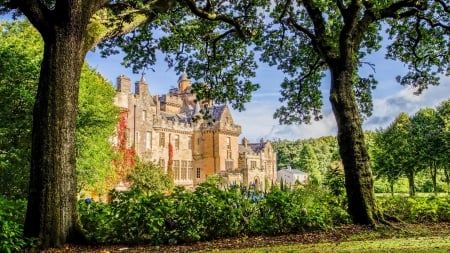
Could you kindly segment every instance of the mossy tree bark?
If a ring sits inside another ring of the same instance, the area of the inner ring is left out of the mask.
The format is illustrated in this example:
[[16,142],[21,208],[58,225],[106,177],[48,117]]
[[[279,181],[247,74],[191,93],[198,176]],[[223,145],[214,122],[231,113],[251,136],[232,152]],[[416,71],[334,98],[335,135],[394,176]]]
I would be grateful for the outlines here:
[[83,62],[87,51],[84,45],[90,10],[84,6],[74,3],[69,7],[70,11],[49,18],[42,12],[36,12],[29,15],[32,22],[42,35],[45,42],[44,51],[36,100],[33,113],[32,151],[29,195],[24,232],[26,237],[37,237],[41,248],[60,247],[65,243],[78,241],[83,238],[81,231],[77,212],[75,158],[75,135],[78,99],[79,81]]
[[345,175],[345,184],[348,201],[348,211],[351,216],[354,223],[361,224],[374,224],[381,219],[380,214],[376,206],[373,185],[374,181],[371,172],[369,155],[365,144],[361,121],[361,116],[353,92],[353,65],[344,61],[338,61],[331,69],[332,77],[330,99],[333,111],[337,122],[338,130],[337,138],[339,143],[340,153],[343,162]]

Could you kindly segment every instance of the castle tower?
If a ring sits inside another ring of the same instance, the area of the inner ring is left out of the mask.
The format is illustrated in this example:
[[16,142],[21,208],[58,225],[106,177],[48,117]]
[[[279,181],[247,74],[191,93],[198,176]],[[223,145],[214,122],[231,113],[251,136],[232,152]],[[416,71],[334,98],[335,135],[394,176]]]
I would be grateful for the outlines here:
[[130,93],[131,91],[131,82],[130,78],[127,77],[123,75],[120,75],[117,79],[117,91],[125,93]]
[[178,93],[182,94],[186,93],[187,89],[190,88],[191,84],[191,82],[186,73],[187,72],[182,72],[181,76],[179,77],[178,84]]

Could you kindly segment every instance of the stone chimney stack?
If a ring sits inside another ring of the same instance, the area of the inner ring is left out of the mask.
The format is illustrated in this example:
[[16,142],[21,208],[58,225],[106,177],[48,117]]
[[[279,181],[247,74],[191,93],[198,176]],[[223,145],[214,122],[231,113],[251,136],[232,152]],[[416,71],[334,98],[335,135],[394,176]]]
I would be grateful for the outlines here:
[[135,94],[142,95],[144,95],[147,91],[148,93],[148,86],[144,77],[144,74],[142,74],[140,81],[136,82],[135,85]]
[[117,91],[125,93],[131,93],[131,82],[130,78],[127,77],[123,75],[120,75],[117,79]]
[[160,103],[159,96],[155,96],[156,104],[156,116],[159,117],[160,113]]
[[248,139],[244,137],[242,140],[242,144],[243,144],[246,149],[248,145]]

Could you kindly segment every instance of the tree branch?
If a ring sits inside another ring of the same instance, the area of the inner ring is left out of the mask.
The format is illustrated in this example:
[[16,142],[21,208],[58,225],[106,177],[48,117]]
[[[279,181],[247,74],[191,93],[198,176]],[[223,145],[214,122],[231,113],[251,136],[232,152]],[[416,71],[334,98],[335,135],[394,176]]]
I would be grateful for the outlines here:
[[197,7],[195,1],[193,0],[178,0],[181,2],[187,5],[192,12],[197,16],[211,21],[222,21],[234,27],[238,36],[243,39],[246,39],[246,34],[241,25],[237,20],[226,15],[220,14],[219,14],[212,12],[206,11]]
[[307,12],[313,23],[314,27],[315,39],[314,41],[319,54],[323,57],[325,61],[329,62],[335,60],[336,56],[332,53],[333,51],[327,41],[327,37],[325,23],[326,25],[325,19],[323,18],[321,10],[316,6],[313,0],[304,0],[303,3]]
[[49,30],[49,25],[46,21],[50,15],[50,11],[41,1],[37,0],[14,0],[10,2],[12,7],[18,9],[25,14],[32,24],[38,29],[40,33],[44,33]]

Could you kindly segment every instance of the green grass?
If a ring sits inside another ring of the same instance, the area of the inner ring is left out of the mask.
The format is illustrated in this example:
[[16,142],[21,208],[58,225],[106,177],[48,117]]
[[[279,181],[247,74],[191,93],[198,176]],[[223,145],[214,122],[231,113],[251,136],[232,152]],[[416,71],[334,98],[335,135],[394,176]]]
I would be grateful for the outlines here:
[[232,250],[222,250],[219,252],[254,252],[258,253],[275,252],[292,252],[311,253],[315,252],[326,253],[331,252],[335,253],[342,252],[396,252],[421,252],[419,253],[427,252],[433,253],[446,252],[450,252],[450,236],[440,237],[432,237],[403,238],[399,238],[375,240],[355,241],[350,241],[335,243],[303,244],[297,244],[284,246],[280,246],[256,248],[252,248]]

